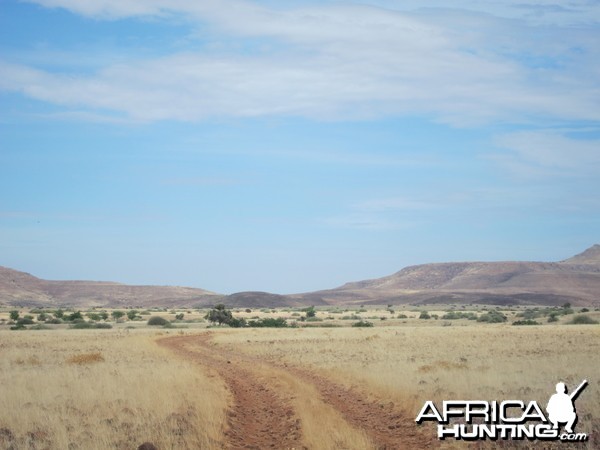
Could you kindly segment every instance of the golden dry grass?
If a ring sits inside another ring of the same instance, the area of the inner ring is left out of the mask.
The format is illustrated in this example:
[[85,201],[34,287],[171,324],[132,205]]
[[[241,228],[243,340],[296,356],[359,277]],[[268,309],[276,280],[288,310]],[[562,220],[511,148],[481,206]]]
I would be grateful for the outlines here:
[[75,330],[57,330],[32,332],[0,332],[0,448],[64,449],[134,449],[145,441],[153,442],[161,449],[183,449],[216,448],[221,446],[227,398],[225,389],[220,380],[202,371],[202,367],[181,360],[154,343],[155,331]]
[[573,389],[585,378],[591,383],[579,397],[576,404],[580,419],[577,431],[590,434],[593,439],[588,442],[588,448],[593,448],[600,443],[600,390],[597,382],[600,364],[600,326],[573,326],[515,327],[506,324],[496,325],[487,324],[446,327],[433,326],[425,327],[420,325],[416,327],[387,327],[364,329],[349,328],[333,329],[314,328],[271,330],[231,330],[219,334],[215,340],[225,345],[232,345],[251,354],[302,366],[309,366],[345,384],[358,386],[380,398],[390,399],[401,406],[409,417],[415,418],[425,400],[476,399],[498,400],[509,399],[536,400],[544,408],[557,382],[562,380]]
[[[115,328],[111,330],[0,331],[0,448],[63,449],[131,449],[146,441],[154,442],[161,449],[222,448],[229,396],[221,380],[200,364],[184,361],[153,342],[155,338],[166,331],[147,329],[128,330]],[[514,327],[508,324],[481,324],[474,321],[455,321],[452,326],[442,326],[442,321],[413,319],[377,322],[375,328],[220,329],[214,329],[216,343],[262,358],[310,368],[345,385],[356,386],[376,399],[385,399],[401,406],[407,417],[414,419],[425,400],[476,399],[500,400],[507,399],[536,400],[544,407],[558,380],[573,388],[585,377],[591,382],[576,402],[580,419],[576,431],[591,434],[587,449],[600,447],[600,390],[598,386],[598,368],[600,364],[600,326],[549,324],[538,327]],[[262,367],[264,379],[288,392],[297,392],[292,404],[303,425],[304,439],[309,448],[367,448],[364,434],[349,426],[336,411],[319,399],[314,387],[284,371],[274,372]],[[379,314],[370,311],[362,314],[365,318]]]

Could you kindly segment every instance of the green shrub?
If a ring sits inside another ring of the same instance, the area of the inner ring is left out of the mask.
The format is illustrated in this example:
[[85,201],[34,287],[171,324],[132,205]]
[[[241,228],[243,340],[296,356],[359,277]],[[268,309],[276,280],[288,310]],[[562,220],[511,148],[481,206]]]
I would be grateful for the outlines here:
[[352,327],[373,327],[374,325],[372,322],[360,320],[361,321],[352,324]]
[[74,329],[89,329],[93,328],[93,323],[83,321],[85,322],[78,322],[71,324],[69,328]]
[[521,325],[540,325],[540,323],[534,320],[528,319],[526,320],[514,321],[512,325],[520,326]]
[[103,323],[83,322],[76,322],[69,326],[70,329],[108,329],[112,328],[112,325],[107,323]]
[[158,316],[153,316],[148,320],[147,324],[151,326],[164,326],[171,323],[168,320],[162,317]]
[[421,311],[419,317],[419,319],[430,319],[431,317],[427,311]]
[[314,306],[310,306],[310,307],[303,309],[302,311],[306,313],[306,317],[307,319],[315,317],[316,313]]
[[70,314],[66,319],[66,320],[71,321],[79,320],[83,320],[83,317],[80,311],[78,311]]
[[35,323],[33,319],[29,317],[25,317],[17,320],[16,325],[31,325]]
[[587,315],[576,315],[578,316],[573,317],[571,321],[567,323],[569,324],[596,324],[600,323]]
[[228,323],[229,326],[233,328],[242,328],[247,326],[247,323],[245,319],[243,318],[237,318],[233,317]]
[[499,323],[506,322],[507,318],[504,314],[498,311],[490,311],[488,312],[483,314],[477,318],[477,321],[480,322],[495,323]]
[[454,320],[463,319],[476,320],[477,318],[476,314],[472,312],[452,311],[445,313],[441,318],[441,319],[446,320]]
[[39,322],[44,322],[50,319],[50,316],[47,314],[43,312],[38,315],[37,320]]
[[283,318],[265,318],[253,321],[249,321],[248,324],[249,327],[272,327],[279,328],[288,326],[287,321]]

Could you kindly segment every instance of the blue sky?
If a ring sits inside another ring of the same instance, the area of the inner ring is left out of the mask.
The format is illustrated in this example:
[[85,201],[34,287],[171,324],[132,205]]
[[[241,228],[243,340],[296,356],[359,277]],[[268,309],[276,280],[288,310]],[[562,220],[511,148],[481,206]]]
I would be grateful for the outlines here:
[[167,284],[195,286],[223,293],[251,290],[291,293],[334,287],[345,282],[385,276],[411,264],[441,261],[486,260],[561,260],[600,241],[600,5],[589,1],[391,1],[335,2],[322,1],[70,0],[2,1],[0,14],[0,263],[44,278],[109,280],[138,284]]

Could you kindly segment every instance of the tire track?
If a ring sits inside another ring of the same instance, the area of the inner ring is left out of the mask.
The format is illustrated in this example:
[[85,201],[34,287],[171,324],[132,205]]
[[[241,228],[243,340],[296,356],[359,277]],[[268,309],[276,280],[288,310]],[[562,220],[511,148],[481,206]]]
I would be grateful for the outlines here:
[[429,433],[425,434],[416,428],[412,418],[406,418],[392,402],[372,399],[355,389],[345,387],[309,369],[254,357],[224,346],[218,346],[211,341],[212,333],[208,332],[200,335],[179,336],[160,339],[158,343],[165,346],[184,357],[214,369],[225,381],[233,396],[234,405],[228,416],[229,429],[225,435],[231,448],[305,448],[302,439],[302,425],[289,401],[290,393],[278,392],[267,387],[253,369],[259,364],[283,371],[301,381],[315,387],[324,402],[339,412],[346,422],[356,429],[364,431],[373,443],[373,447],[380,450],[433,448],[440,446]]
[[219,351],[215,350],[209,341],[210,333],[201,335],[172,337],[160,339],[157,343],[168,348],[186,359],[190,359],[217,372],[227,385],[233,396],[233,407],[228,414],[228,428],[225,433],[228,448],[237,449],[263,449],[267,448],[288,449],[302,449],[300,423],[289,403],[285,401],[273,390],[262,384],[251,371],[245,367],[245,363],[237,358],[226,357]]

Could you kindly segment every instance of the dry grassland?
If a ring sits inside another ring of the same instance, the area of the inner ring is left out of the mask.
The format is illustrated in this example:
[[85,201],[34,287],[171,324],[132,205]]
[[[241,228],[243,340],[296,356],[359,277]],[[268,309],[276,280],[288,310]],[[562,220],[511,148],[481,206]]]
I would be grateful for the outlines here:
[[519,327],[486,324],[477,326],[431,327],[385,327],[365,329],[348,328],[277,330],[230,330],[218,334],[214,341],[261,358],[312,368],[328,377],[358,388],[378,398],[389,399],[402,408],[408,417],[415,418],[425,401],[484,399],[491,400],[518,399],[525,401],[536,400],[544,408],[558,381],[563,381],[573,389],[585,378],[591,383],[579,397],[576,404],[579,416],[578,432],[588,433],[591,437],[585,448],[600,448],[600,392],[598,381],[600,362],[600,328],[596,326],[565,326]]
[[205,374],[200,366],[182,360],[154,343],[156,331],[72,330],[29,332],[0,331],[0,449],[134,449],[147,440],[162,449],[177,449],[220,448],[227,398],[221,379]]
[[[575,403],[580,417],[577,432],[589,433],[591,440],[577,448],[600,448],[600,392],[598,381],[600,362],[600,326],[548,325],[533,327],[514,327],[507,324],[478,324],[472,321],[458,321],[452,326],[442,326],[441,322],[414,320],[410,323],[364,328],[211,329],[215,352],[222,348],[226,355],[244,354],[236,361],[242,367],[252,366],[253,374],[267,386],[288,395],[296,415],[301,419],[304,443],[310,448],[369,448],[369,444],[361,430],[349,425],[332,406],[322,402],[313,384],[294,375],[294,366],[363,392],[370,400],[391,402],[402,410],[408,421],[413,421],[425,400],[477,399],[498,400],[508,399],[535,400],[544,407],[559,380],[574,388],[583,378],[591,382]],[[199,333],[195,330],[49,330],[20,332],[0,331],[0,449],[132,449],[149,440],[162,449],[214,449],[226,446],[227,410],[233,403],[224,382],[202,358],[192,360],[155,343],[157,337]],[[423,424],[421,430],[432,437],[436,436],[433,424]]]

